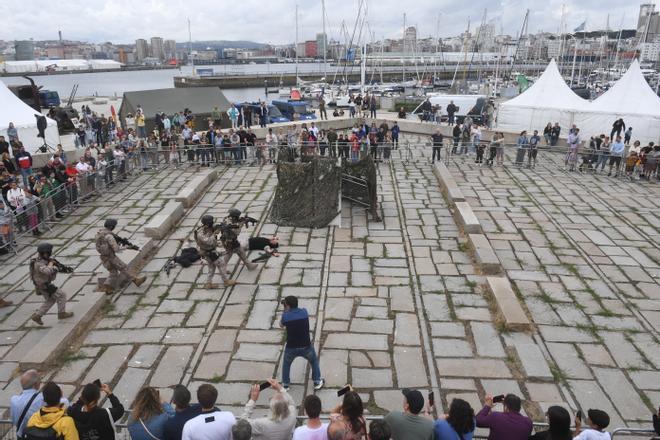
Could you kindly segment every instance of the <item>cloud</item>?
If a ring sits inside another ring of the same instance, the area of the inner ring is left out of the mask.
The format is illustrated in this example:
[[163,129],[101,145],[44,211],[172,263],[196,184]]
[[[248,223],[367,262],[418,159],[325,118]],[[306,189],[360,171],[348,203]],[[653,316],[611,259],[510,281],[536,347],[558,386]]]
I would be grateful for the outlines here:
[[[278,44],[292,43],[295,38],[295,0],[242,0],[238,1],[216,0],[69,0],[62,1],[27,0],[3,0],[0,4],[0,16],[6,17],[0,31],[0,39],[57,39],[57,30],[62,30],[65,39],[99,42],[132,43],[137,38],[160,36],[181,41],[188,41],[187,19],[191,19],[193,40],[248,40]],[[474,0],[470,2],[459,2],[455,0],[417,0],[413,3],[396,0],[368,0],[368,29],[377,39],[401,37],[404,12],[408,24],[417,26],[419,37],[436,35],[439,22],[439,34],[443,37],[456,35],[466,30],[469,18],[473,30],[480,22],[487,7],[487,19],[495,19],[505,33],[516,35],[521,28],[525,9],[530,8],[529,32],[533,33],[541,30],[555,32],[559,29],[562,3],[565,3],[565,17],[567,29],[572,29],[586,19],[588,30],[604,28],[608,12],[611,28],[618,28],[623,18],[625,28],[635,28],[639,4],[617,0]],[[352,34],[359,0],[326,0],[326,27],[330,37],[343,41],[346,31]],[[299,1],[299,40],[312,39],[322,28],[321,0]]]

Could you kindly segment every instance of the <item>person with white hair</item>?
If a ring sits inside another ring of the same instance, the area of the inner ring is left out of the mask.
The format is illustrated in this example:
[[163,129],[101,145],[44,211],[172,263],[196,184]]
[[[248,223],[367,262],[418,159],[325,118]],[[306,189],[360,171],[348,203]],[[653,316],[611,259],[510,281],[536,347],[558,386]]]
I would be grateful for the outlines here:
[[250,397],[240,418],[248,420],[252,428],[252,440],[290,440],[296,424],[296,409],[294,401],[281,384],[274,379],[268,379],[267,381],[270,386],[275,392],[271,398],[269,403],[270,409],[270,415],[262,418],[251,419],[252,414],[261,391],[259,384],[253,385],[250,392]]
[[[38,372],[34,368],[26,371],[21,375],[20,380],[22,391],[20,394],[12,396],[10,400],[10,414],[12,422],[16,429],[16,438],[21,438],[23,435],[23,431],[32,415],[38,411],[44,404],[44,399],[40,390],[41,386],[41,378]],[[68,406],[70,401],[62,397],[61,402]]]

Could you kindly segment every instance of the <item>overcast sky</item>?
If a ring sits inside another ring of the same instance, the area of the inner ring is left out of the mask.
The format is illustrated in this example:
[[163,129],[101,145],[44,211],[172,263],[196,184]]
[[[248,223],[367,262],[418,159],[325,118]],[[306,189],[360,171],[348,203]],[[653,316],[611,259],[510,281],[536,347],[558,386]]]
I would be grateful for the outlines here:
[[[62,0],[0,0],[0,14],[3,18],[3,24],[0,28],[0,39],[57,39],[57,30],[62,30],[65,39],[99,42],[130,43],[136,39],[157,36],[183,41],[188,41],[187,17],[192,21],[192,40],[248,40],[277,44],[293,42],[295,38],[295,0]],[[441,0],[368,0],[368,25],[377,37],[401,38],[403,14],[407,13],[407,23],[418,27],[418,37],[437,35],[438,16],[441,37],[454,36],[465,30],[469,17],[473,25],[480,23],[486,7],[488,20],[495,19],[498,29],[514,36],[522,24],[525,9],[530,8],[529,32],[545,31],[558,32],[562,5],[564,3],[567,28],[571,31],[586,19],[588,30],[604,29],[609,12],[611,29],[636,27],[640,1],[631,0]],[[350,32],[353,28],[358,0],[326,0],[327,31],[330,38],[339,38],[343,21]],[[321,0],[299,0],[299,40],[312,39],[322,28]]]

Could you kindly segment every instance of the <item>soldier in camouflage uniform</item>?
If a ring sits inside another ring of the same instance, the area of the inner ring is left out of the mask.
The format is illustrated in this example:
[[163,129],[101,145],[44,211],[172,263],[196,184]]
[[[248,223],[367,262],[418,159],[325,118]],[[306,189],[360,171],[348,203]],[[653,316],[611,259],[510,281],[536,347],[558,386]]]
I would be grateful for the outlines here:
[[257,264],[248,261],[247,254],[238,241],[238,237],[244,224],[240,217],[241,215],[241,211],[237,209],[233,208],[228,211],[229,215],[223,220],[223,224],[227,226],[222,232],[221,240],[226,252],[224,258],[226,266],[232,255],[237,254],[241,261],[243,261],[249,271],[257,268]]
[[123,280],[130,279],[136,286],[140,286],[146,279],[146,276],[136,276],[133,272],[125,263],[118,258],[116,254],[121,248],[113,236],[113,231],[117,224],[117,219],[107,219],[104,224],[104,228],[100,229],[97,233],[95,239],[96,248],[100,255],[103,266],[109,271],[109,275],[101,289],[109,294],[114,292],[119,285],[120,278]]
[[53,284],[57,274],[58,270],[51,258],[53,246],[48,243],[43,243],[38,245],[37,249],[38,257],[30,261],[30,274],[36,290],[36,294],[43,296],[44,302],[40,308],[32,315],[31,320],[42,326],[43,324],[42,318],[55,303],[57,303],[58,313],[58,319],[65,319],[73,316],[73,312],[66,312],[66,295],[63,291]]
[[200,254],[209,266],[209,270],[206,283],[205,288],[209,289],[219,287],[212,283],[213,277],[217,267],[223,280],[225,286],[231,286],[237,283],[233,280],[230,280],[227,275],[227,269],[225,260],[220,255],[217,250],[218,244],[214,229],[214,218],[209,214],[202,216],[201,221],[202,226],[194,231],[195,240],[199,248]]

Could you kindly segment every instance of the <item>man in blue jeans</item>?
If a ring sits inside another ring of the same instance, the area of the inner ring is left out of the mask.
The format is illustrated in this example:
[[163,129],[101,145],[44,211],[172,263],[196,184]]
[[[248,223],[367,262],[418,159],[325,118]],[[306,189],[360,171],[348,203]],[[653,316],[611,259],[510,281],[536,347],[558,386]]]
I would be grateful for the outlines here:
[[288,296],[281,302],[284,307],[284,311],[279,325],[286,328],[287,332],[287,339],[284,354],[282,370],[282,385],[288,391],[290,384],[290,368],[294,359],[298,357],[304,357],[312,365],[312,377],[314,384],[314,390],[320,390],[324,385],[324,379],[322,379],[318,359],[310,339],[309,332],[309,316],[306,308],[298,308],[298,299],[294,296]]

